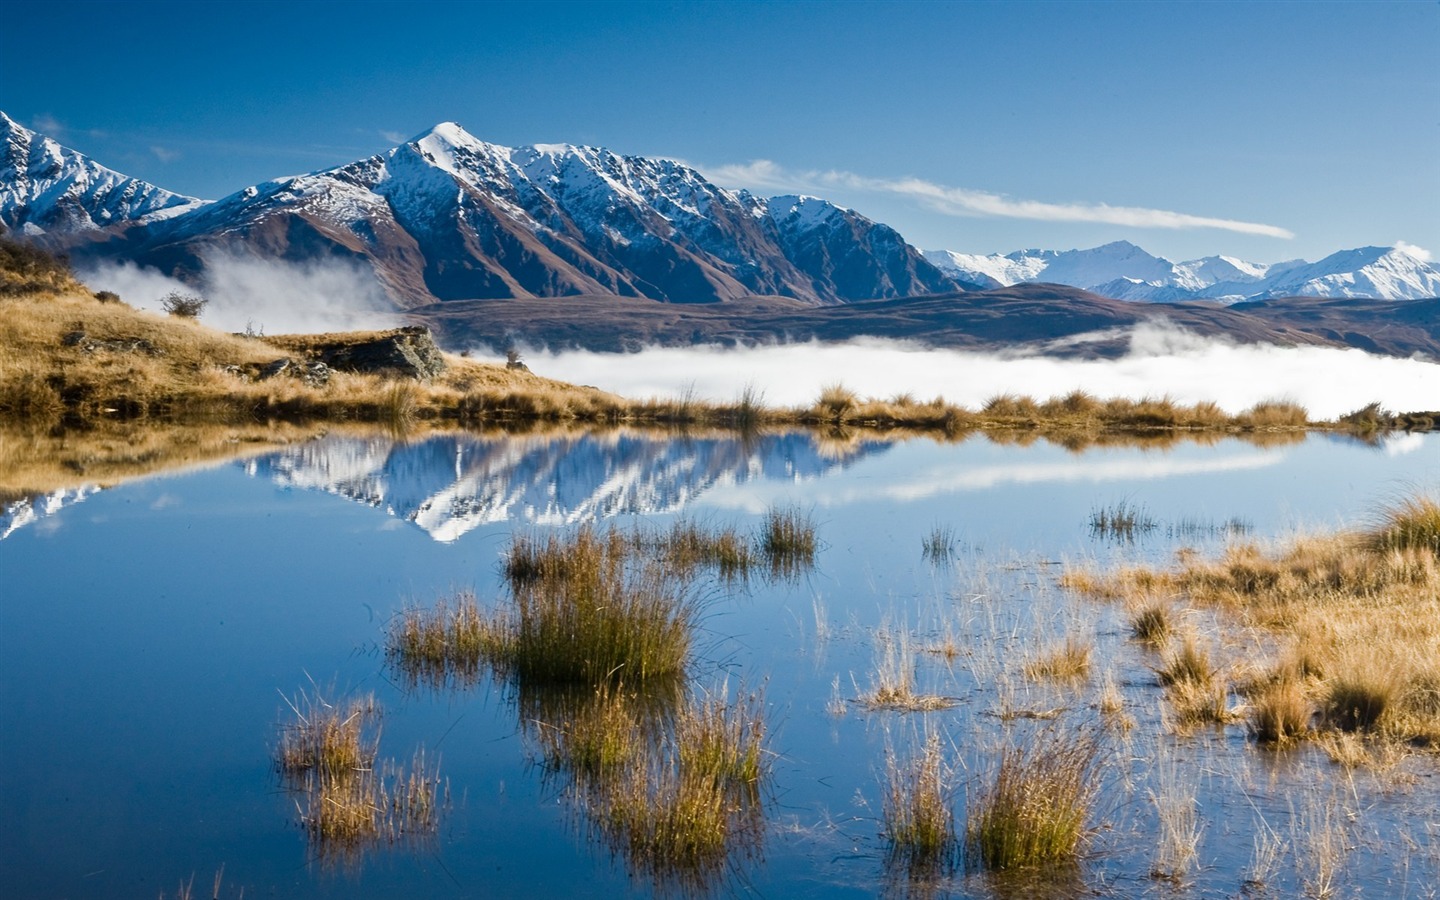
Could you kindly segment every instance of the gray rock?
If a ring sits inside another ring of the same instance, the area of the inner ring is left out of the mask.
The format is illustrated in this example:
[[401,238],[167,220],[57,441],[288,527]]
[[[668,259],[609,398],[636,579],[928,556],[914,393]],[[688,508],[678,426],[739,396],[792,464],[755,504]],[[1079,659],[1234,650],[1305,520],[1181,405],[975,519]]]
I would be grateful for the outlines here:
[[330,367],[320,361],[303,361],[290,358],[279,358],[261,367],[256,377],[257,382],[279,377],[289,377],[298,379],[312,387],[321,387],[328,384],[331,373]]
[[375,340],[317,348],[317,354],[322,361],[334,369],[368,373],[394,373],[423,380],[436,377],[445,371],[446,363],[428,328],[424,326],[409,326],[390,331]]

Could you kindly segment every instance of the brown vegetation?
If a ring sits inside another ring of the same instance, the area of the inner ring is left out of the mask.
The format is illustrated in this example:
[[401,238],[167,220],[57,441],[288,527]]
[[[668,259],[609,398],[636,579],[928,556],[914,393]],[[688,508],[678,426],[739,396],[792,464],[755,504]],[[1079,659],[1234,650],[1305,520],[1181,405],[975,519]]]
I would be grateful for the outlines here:
[[[1251,730],[1263,742],[1284,743],[1309,735],[1313,720],[1323,732],[1355,733],[1372,740],[1440,748],[1440,543],[1440,501],[1421,493],[1382,509],[1368,529],[1331,535],[1302,537],[1270,550],[1253,543],[1236,543],[1212,561],[1186,555],[1175,570],[1136,568],[1105,574],[1077,572],[1066,575],[1065,582],[1075,590],[1139,604],[1155,594],[1171,594],[1230,613],[1237,624],[1265,629],[1279,644],[1281,663],[1246,687]],[[1223,686],[1217,687],[1216,667],[1192,638],[1169,650],[1158,672],[1172,690],[1181,685],[1189,716],[1202,719],[1223,708]]]

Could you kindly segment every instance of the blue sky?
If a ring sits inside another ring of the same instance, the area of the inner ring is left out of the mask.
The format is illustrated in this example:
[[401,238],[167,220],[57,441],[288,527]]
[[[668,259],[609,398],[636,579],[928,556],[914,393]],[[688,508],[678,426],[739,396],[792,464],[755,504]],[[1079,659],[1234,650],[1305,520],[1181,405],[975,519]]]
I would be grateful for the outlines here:
[[263,180],[338,165],[385,149],[441,121],[455,120],[479,138],[508,145],[563,141],[686,160],[727,186],[822,195],[898,228],[913,244],[971,252],[1084,247],[1124,238],[1175,260],[1222,252],[1262,262],[1322,256],[1341,248],[1404,241],[1440,254],[1440,2],[1357,3],[536,3],[74,3],[61,14],[41,4],[13,4],[0,31],[0,109],[112,167],[178,192],[214,198]]

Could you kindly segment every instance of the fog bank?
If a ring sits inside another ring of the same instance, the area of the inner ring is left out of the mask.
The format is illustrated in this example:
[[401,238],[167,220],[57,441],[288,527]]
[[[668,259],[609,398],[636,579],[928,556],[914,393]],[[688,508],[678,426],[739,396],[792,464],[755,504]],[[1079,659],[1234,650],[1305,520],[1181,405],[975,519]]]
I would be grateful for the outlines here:
[[397,318],[387,311],[391,305],[373,274],[358,264],[335,260],[289,263],[230,253],[215,253],[205,257],[204,283],[198,288],[128,261],[123,263],[105,262],[81,268],[76,275],[92,290],[111,290],[132,306],[159,311],[163,297],[172,292],[202,296],[208,300],[200,321],[214,328],[234,332],[252,331],[271,334],[387,328],[398,324]]
[[1314,417],[1333,418],[1377,400],[1393,411],[1440,409],[1440,364],[1371,355],[1357,349],[1287,348],[1204,339],[1173,328],[1143,326],[1134,330],[1128,355],[1116,360],[1079,360],[1030,355],[927,349],[902,342],[860,339],[842,344],[797,344],[748,348],[652,348],[633,354],[527,351],[526,362],[538,374],[602,388],[631,398],[675,397],[691,390],[697,397],[725,403],[752,385],[769,405],[799,405],[813,402],[824,386],[840,382],[863,397],[887,398],[907,392],[922,401],[937,397],[975,409],[997,394],[1012,393],[1044,399],[1080,388],[1102,398],[1167,396],[1185,404],[1211,400],[1229,412],[1239,412],[1263,400],[1284,399],[1303,404]]

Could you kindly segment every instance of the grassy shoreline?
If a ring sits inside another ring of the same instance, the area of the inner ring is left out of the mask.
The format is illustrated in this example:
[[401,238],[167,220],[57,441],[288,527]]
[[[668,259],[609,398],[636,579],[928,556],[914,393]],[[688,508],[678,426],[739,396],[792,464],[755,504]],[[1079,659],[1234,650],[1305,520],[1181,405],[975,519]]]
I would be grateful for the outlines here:
[[[949,437],[975,432],[1057,435],[1063,440],[1093,441],[1107,435],[1280,434],[1330,430],[1369,435],[1397,428],[1430,430],[1440,412],[1392,416],[1375,404],[1334,421],[1313,421],[1305,409],[1286,401],[1267,401],[1233,415],[1208,402],[1186,405],[1167,398],[1101,399],[1080,390],[1046,400],[1001,393],[974,410],[938,397],[925,401],[908,395],[869,400],[838,384],[826,387],[812,404],[792,407],[765,406],[749,391],[729,403],[692,399],[626,399],[594,387],[574,385],[533,374],[525,369],[443,353],[444,372],[425,380],[394,374],[332,371],[316,384],[295,367],[278,376],[266,371],[282,359],[310,365],[317,358],[319,340],[346,336],[238,335],[213,330],[194,319],[135,310],[112,296],[92,296],[74,282],[0,297],[0,423],[81,427],[104,420],[232,424],[279,422],[291,424],[368,423],[404,427],[421,424],[475,428],[538,422],[731,429],[746,432],[764,428],[916,432]],[[350,338],[383,338],[387,332],[353,333]]]

